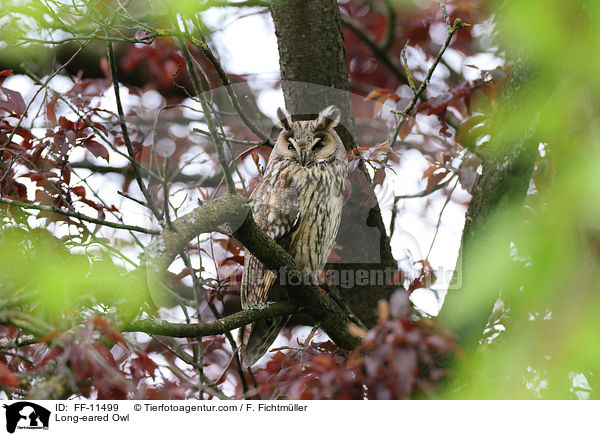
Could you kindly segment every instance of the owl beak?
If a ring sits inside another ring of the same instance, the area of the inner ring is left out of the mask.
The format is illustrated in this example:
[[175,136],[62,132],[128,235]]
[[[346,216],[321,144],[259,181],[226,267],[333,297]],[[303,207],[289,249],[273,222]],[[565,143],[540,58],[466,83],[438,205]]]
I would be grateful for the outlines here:
[[306,166],[307,160],[307,151],[305,150],[301,150],[300,152],[300,156],[301,164],[302,166]]

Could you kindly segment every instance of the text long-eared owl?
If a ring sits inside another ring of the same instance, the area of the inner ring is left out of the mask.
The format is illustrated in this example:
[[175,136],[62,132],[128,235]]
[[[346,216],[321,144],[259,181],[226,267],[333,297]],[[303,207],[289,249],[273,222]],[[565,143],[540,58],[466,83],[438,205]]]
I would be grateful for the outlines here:
[[[340,138],[333,129],[340,122],[340,111],[333,105],[322,110],[315,120],[293,122],[288,114],[279,109],[277,115],[282,130],[267,164],[264,176],[250,196],[255,222],[294,258],[298,265],[313,277],[318,277],[332,249],[340,223],[348,165],[347,154]],[[285,280],[275,280],[275,275],[264,267],[253,255],[247,252],[241,286],[241,301],[243,309],[263,302],[285,299],[285,287],[281,285]],[[238,340],[243,361],[246,366],[252,365],[265,353],[287,321],[288,317],[261,320],[240,329]]]

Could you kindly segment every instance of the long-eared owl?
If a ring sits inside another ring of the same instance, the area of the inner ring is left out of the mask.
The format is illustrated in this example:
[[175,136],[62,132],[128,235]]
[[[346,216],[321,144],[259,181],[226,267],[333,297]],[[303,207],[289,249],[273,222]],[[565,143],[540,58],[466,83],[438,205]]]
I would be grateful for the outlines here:
[[[321,111],[315,120],[292,122],[290,115],[280,109],[276,112],[282,129],[267,164],[263,178],[257,185],[250,198],[255,221],[262,229],[292,256],[300,267],[315,279],[319,276],[332,249],[340,223],[348,164],[347,156],[343,143],[334,130],[340,119],[340,111],[334,106],[330,106]],[[274,273],[268,270],[252,255],[247,252],[241,286],[241,301],[243,309],[267,301],[273,301],[285,298],[285,278],[276,282]],[[254,364],[269,348],[289,318],[283,317],[258,321],[240,329],[238,340],[243,361],[246,366]]]

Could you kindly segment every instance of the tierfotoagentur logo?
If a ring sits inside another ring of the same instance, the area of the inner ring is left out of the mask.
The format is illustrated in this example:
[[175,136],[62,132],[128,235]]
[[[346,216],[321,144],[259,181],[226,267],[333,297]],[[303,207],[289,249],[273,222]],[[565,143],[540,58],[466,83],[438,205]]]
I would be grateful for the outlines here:
[[29,430],[38,429],[48,429],[51,412],[45,408],[32,402],[21,401],[10,405],[4,405],[6,418],[6,428],[9,433],[14,433],[16,429],[25,429]]

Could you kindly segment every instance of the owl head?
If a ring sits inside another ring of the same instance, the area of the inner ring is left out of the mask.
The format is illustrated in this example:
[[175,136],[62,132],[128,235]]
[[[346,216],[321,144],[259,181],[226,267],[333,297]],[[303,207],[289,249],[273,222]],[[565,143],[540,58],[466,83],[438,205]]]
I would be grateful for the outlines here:
[[338,159],[346,160],[346,154],[342,141],[333,128],[338,125],[341,115],[340,110],[332,104],[321,111],[315,120],[292,122],[290,115],[279,107],[277,114],[278,122],[282,129],[274,148],[273,153],[276,158],[294,162],[303,167],[307,168],[319,163],[328,163]]

